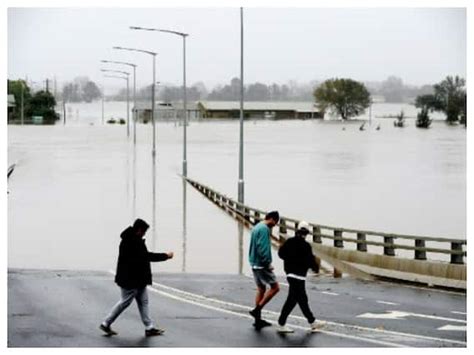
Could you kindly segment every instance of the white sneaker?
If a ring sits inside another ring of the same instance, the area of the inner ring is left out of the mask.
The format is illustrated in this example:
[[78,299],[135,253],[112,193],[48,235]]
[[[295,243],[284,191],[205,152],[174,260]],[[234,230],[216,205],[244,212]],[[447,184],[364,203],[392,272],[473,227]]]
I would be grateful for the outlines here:
[[277,330],[278,333],[294,333],[294,330],[290,328],[285,325],[281,326],[279,325],[276,330]]
[[314,322],[310,324],[310,331],[314,333],[314,332],[318,332],[326,325],[326,321],[314,321]]

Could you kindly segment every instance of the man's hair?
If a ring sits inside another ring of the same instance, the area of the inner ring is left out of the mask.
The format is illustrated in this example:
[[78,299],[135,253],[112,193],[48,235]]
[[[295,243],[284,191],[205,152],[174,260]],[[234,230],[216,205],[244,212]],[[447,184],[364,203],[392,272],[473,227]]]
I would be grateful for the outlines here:
[[276,221],[274,222],[278,222],[279,220],[279,215],[278,211],[272,211],[268,213],[267,213],[265,217],[265,220],[272,219]]
[[136,219],[133,225],[133,227],[136,231],[136,229],[140,229],[144,231],[146,231],[149,227],[148,222],[147,224],[144,220],[137,218],[139,219]]

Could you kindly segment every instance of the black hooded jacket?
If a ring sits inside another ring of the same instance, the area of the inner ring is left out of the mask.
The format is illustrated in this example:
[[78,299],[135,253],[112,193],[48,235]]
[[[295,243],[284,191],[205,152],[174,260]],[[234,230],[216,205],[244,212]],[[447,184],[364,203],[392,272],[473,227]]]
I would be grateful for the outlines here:
[[284,268],[286,275],[291,273],[296,275],[305,277],[309,268],[319,273],[319,268],[312,251],[311,245],[302,237],[295,236],[286,240],[280,248],[278,252],[279,257],[284,260]]
[[120,287],[128,289],[137,288],[141,288],[152,283],[152,278],[150,262],[164,261],[168,259],[168,255],[165,253],[154,253],[148,252],[145,244],[145,240],[137,236],[131,226],[122,232],[120,236],[122,240],[120,244],[115,281]]

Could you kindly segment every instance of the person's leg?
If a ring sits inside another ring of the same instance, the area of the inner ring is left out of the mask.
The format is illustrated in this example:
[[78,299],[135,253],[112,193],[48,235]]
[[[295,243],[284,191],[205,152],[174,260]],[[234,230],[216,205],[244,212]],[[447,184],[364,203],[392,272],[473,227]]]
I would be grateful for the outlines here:
[[305,287],[305,281],[301,280],[295,280],[297,283],[297,287],[296,291],[297,299],[298,304],[302,312],[310,324],[312,324],[315,320],[315,318],[309,306],[308,299]]
[[121,298],[115,305],[112,309],[109,314],[104,320],[102,324],[108,327],[112,324],[121,313],[130,305],[134,298],[137,291],[136,289],[127,289],[121,288]]
[[279,317],[278,322],[280,326],[284,326],[286,323],[287,319],[289,315],[296,305],[297,303],[297,297],[295,293],[295,287],[293,283],[291,278],[288,278],[289,285],[289,289],[287,298],[283,306]]
[[276,282],[270,285],[270,289],[266,292],[262,300],[258,303],[258,307],[261,309],[279,292],[280,288],[278,282],[274,281]]
[[257,286],[257,290],[255,302],[255,305],[258,306],[263,299],[266,291],[266,289],[265,285],[259,285],[261,286]]
[[143,288],[138,289],[137,294],[136,292],[135,298],[142,321],[145,326],[147,330],[154,328],[153,320],[150,318],[149,313],[149,302],[147,288],[146,286]]
[[266,289],[265,285],[261,284],[257,284],[257,291],[255,299],[255,308],[248,312],[256,319],[254,320],[258,322],[261,318],[261,309],[259,306],[259,304],[264,297]]

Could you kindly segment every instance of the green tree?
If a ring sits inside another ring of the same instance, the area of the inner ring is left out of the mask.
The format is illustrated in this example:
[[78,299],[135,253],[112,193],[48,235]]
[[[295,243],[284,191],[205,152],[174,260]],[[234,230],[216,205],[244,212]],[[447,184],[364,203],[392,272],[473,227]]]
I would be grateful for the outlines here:
[[31,98],[28,106],[26,112],[26,117],[39,116],[43,116],[43,122],[47,124],[53,124],[59,119],[59,115],[55,111],[56,101],[54,97],[51,93],[42,90],[35,93]]
[[14,95],[15,99],[16,106],[13,115],[13,119],[20,119],[21,115],[22,92],[23,90],[23,101],[24,109],[26,110],[29,102],[31,98],[31,93],[30,89],[27,84],[24,80],[8,80],[8,94]]
[[417,114],[416,127],[421,128],[429,128],[430,124],[431,126],[432,121],[429,117],[429,111],[427,107],[423,107],[419,113]]
[[463,120],[463,112],[465,113],[466,92],[465,89],[465,80],[457,76],[453,77],[449,75],[446,79],[434,86],[434,94],[418,96],[416,99],[415,106],[422,109],[426,109],[431,112],[436,111],[446,113],[446,120],[451,123],[456,122],[460,119]]
[[344,120],[363,114],[370,104],[371,100],[370,94],[364,84],[350,79],[340,79],[339,78],[326,80],[314,91],[313,95],[321,112],[324,112],[329,109],[334,113],[340,116]]

